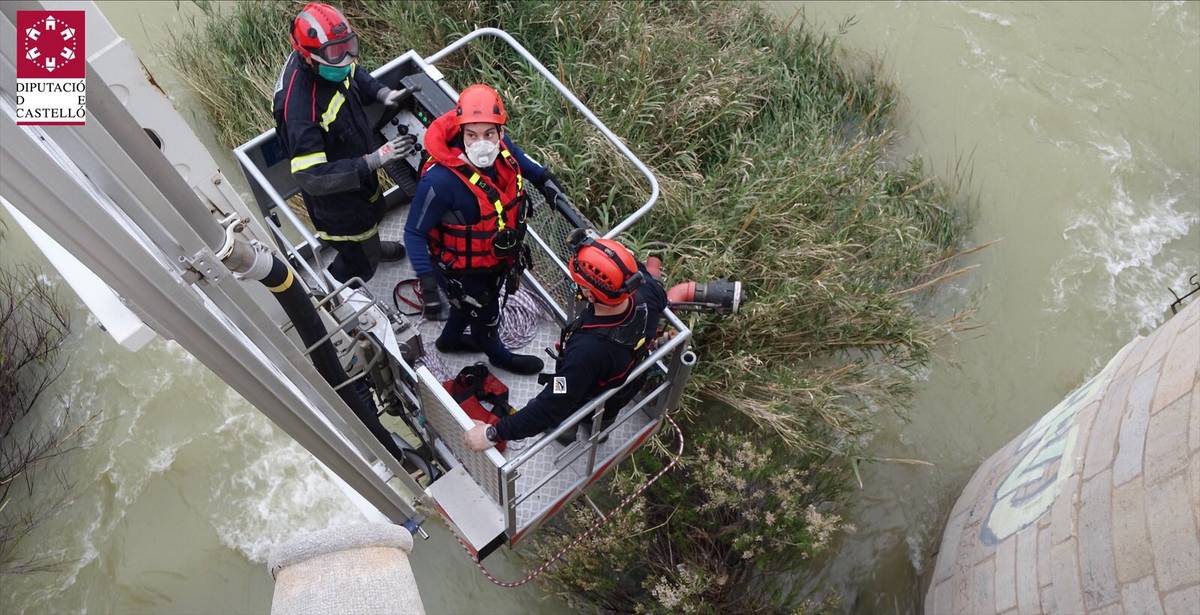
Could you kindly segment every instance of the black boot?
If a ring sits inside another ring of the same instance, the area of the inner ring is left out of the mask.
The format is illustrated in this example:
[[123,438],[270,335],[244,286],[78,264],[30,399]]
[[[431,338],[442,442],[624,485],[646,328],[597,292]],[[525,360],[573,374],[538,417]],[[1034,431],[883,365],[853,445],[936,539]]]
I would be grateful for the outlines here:
[[501,358],[489,357],[489,362],[495,366],[520,375],[532,375],[537,374],[542,371],[544,364],[540,358],[531,355],[509,354],[506,358]]
[[406,251],[405,247],[401,242],[393,241],[380,241],[380,260],[383,262],[392,262],[404,259],[406,255]]
[[[577,439],[578,425],[576,427],[566,430],[555,439],[562,447],[568,447],[574,444]],[[553,430],[549,430],[548,433]]]
[[439,352],[448,354],[455,353],[480,352],[479,346],[471,336],[464,334],[460,334],[456,340],[451,339],[444,335],[439,337],[435,342],[435,346]]
[[[559,444],[565,447],[572,445],[578,439],[585,441],[591,437],[591,418],[585,420],[574,428],[567,430],[556,439]],[[601,426],[601,431],[607,430],[613,423],[615,419],[603,418]],[[599,444],[604,444],[608,439],[608,434],[603,434],[598,441]]]

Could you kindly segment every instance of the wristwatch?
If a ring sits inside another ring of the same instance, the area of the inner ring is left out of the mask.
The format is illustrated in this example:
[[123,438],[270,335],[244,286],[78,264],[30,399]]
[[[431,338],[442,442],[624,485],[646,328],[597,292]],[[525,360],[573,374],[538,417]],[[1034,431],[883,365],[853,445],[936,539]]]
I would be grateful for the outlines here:
[[497,431],[494,425],[488,425],[485,430],[484,434],[486,439],[490,442],[495,443],[498,439],[497,435]]

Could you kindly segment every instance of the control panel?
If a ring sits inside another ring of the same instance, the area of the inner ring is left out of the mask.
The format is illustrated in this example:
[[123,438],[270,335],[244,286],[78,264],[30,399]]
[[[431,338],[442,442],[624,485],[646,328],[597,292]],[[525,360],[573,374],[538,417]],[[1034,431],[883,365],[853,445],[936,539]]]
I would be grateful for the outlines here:
[[415,181],[426,156],[423,145],[426,128],[438,117],[454,108],[454,101],[427,75],[422,72],[404,77],[400,81],[400,86],[413,92],[389,118],[386,113],[377,128],[386,141],[400,135],[412,134],[417,136],[417,149],[405,160],[409,169],[405,169],[393,164],[385,165],[385,170],[400,188],[410,196],[415,192]]

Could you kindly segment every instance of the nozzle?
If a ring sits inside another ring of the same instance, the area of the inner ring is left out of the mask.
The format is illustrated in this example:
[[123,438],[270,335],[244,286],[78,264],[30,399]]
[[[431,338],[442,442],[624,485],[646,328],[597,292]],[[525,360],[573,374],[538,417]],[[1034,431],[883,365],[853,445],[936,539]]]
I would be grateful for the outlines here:
[[705,283],[685,282],[673,286],[667,293],[669,306],[680,311],[696,311],[713,312],[721,314],[734,314],[739,309],[742,298],[742,285],[740,281],[730,281],[722,279],[716,279]]

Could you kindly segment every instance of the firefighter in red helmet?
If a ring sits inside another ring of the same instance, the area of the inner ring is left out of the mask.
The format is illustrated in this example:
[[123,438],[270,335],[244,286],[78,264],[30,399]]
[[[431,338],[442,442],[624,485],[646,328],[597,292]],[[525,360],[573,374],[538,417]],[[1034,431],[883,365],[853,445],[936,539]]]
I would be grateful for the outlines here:
[[[527,191],[532,183],[550,201],[563,197],[559,182],[549,170],[530,159],[505,133],[508,115],[500,95],[488,85],[476,84],[463,89],[455,107],[431,123],[426,132],[424,146],[430,156],[417,187],[406,224],[405,239],[413,268],[418,277],[425,318],[447,321],[435,345],[440,352],[482,351],[493,365],[518,374],[536,374],[545,366],[535,355],[516,354],[502,344],[497,333],[500,313],[501,288],[506,281],[519,279],[521,268],[528,259],[524,245],[525,225],[530,212]],[[470,335],[463,334],[469,325]]]
[[377,172],[382,165],[414,153],[416,141],[414,136],[400,136],[375,149],[364,106],[375,103],[396,104],[402,92],[389,89],[357,65],[359,39],[341,12],[326,3],[308,3],[291,22],[290,39],[294,52],[287,59],[277,81],[274,97],[274,114],[278,137],[319,239],[337,252],[328,270],[337,280],[344,281],[356,276],[369,281],[379,262],[404,258],[405,250],[400,242],[381,242],[377,227],[385,212]]
[[[606,429],[620,411],[644,385],[646,375],[626,384],[629,373],[647,357],[668,301],[663,285],[619,242],[576,230],[568,241],[574,246],[568,269],[581,297],[589,303],[576,319],[567,325],[561,333],[555,373],[547,378],[545,388],[518,412],[503,418],[493,426],[479,421],[465,435],[467,445],[474,450],[483,450],[500,441],[526,438],[554,428],[591,399],[612,388],[623,387],[606,402],[601,426]],[[570,431],[559,440],[564,445],[574,441],[577,433]],[[584,422],[583,429],[590,430],[590,422]]]

